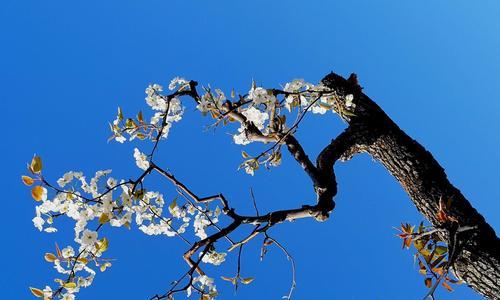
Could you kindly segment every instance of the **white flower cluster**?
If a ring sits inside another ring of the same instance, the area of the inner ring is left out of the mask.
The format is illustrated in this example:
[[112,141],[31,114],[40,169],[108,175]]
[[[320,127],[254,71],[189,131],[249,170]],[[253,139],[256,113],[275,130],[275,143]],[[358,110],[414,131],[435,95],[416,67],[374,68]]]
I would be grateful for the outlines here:
[[145,92],[148,95],[145,99],[147,104],[154,110],[158,111],[153,116],[150,121],[150,124],[153,125],[164,126],[159,122],[165,118],[165,126],[162,131],[161,138],[167,138],[170,128],[172,123],[180,121],[184,112],[184,108],[181,104],[180,98],[174,97],[167,101],[168,98],[162,95],[163,87],[157,84],[152,84],[154,85],[149,85]]
[[[220,253],[213,251],[208,251],[202,258],[202,262],[212,264],[217,266],[224,262],[227,254],[225,253]],[[199,254],[202,255],[202,253]]]
[[277,100],[275,96],[272,94],[270,90],[265,89],[261,87],[255,87],[255,85],[254,85],[248,94],[248,99],[251,100],[253,105],[258,106],[263,103],[267,109],[268,110],[270,110],[275,104]]
[[216,95],[215,95],[209,90],[202,96],[196,108],[204,115],[206,114],[213,109],[217,110],[221,109],[223,104],[227,99],[224,93],[219,89],[215,89]]
[[[177,122],[181,120],[184,112],[184,109],[179,98],[171,96],[162,96],[163,88],[160,84],[151,84],[145,90],[146,96],[145,101],[155,113],[151,118],[149,124],[143,120],[142,112],[137,116],[137,120],[131,119],[124,119],[121,109],[119,107],[116,119],[110,125],[113,136],[109,139],[113,139],[123,144],[128,139],[123,135],[128,133],[130,142],[136,138],[142,139],[149,138],[154,140],[157,136],[151,132],[151,128],[156,128],[158,131],[161,130],[160,138],[167,138],[171,126],[173,122]],[[171,82],[169,86],[170,90],[177,88],[182,90],[189,86],[189,82],[182,78],[176,77]]]
[[[244,110],[241,113],[246,117],[248,122],[251,122],[260,130],[264,129],[264,124],[269,118],[269,112],[263,112],[253,106],[249,106]],[[251,141],[247,136],[245,124],[242,124],[238,130],[239,134],[233,136],[233,139],[236,144],[245,145],[250,143]]]
[[[188,203],[182,206],[178,205],[175,200],[167,207],[171,217],[164,216],[165,201],[163,195],[157,192],[138,190],[132,190],[133,186],[123,180],[119,182],[110,176],[111,170],[97,171],[95,175],[89,182],[81,172],[67,172],[58,181],[58,185],[67,190],[59,192],[52,198],[47,197],[47,190],[43,188],[43,195],[40,199],[40,204],[36,208],[36,215],[32,223],[41,231],[52,232],[57,231],[53,226],[55,216],[65,215],[74,221],[75,242],[78,246],[78,253],[70,246],[58,251],[57,255],[52,254],[46,259],[54,264],[54,268],[61,274],[69,275],[73,269],[75,275],[70,282],[60,282],[65,292],[63,296],[69,299],[82,287],[90,286],[96,273],[90,266],[91,261],[103,271],[112,264],[99,257],[107,250],[108,242],[106,238],[99,238],[98,232],[89,228],[90,224],[97,223],[102,225],[109,224],[115,227],[130,227],[134,219],[140,231],[150,235],[164,235],[169,237],[184,233],[192,221],[194,234],[202,239],[207,237],[206,229],[213,223],[217,223],[220,209],[210,210],[206,207],[196,207]],[[134,155],[137,165],[143,169],[147,169],[149,165],[145,155],[135,148]],[[203,261],[217,265],[224,261],[225,254],[213,253],[208,255]],[[50,287],[43,290],[37,290],[40,294],[52,291]],[[84,277],[80,272],[87,272]],[[207,287],[208,280],[203,285]]]

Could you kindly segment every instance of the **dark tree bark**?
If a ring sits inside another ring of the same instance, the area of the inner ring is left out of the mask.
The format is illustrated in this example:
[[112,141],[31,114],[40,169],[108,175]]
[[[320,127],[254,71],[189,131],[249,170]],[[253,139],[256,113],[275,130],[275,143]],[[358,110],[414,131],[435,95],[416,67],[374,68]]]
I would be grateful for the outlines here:
[[[317,168],[324,180],[316,185],[316,189],[332,190],[331,178],[335,181],[333,166],[336,160],[345,160],[360,152],[367,153],[380,162],[399,182],[408,194],[418,210],[436,227],[445,228],[447,241],[453,235],[456,239],[456,250],[453,268],[456,274],[478,293],[489,299],[500,299],[500,240],[493,229],[461,193],[449,181],[444,170],[427,150],[398,127],[384,112],[379,106],[363,93],[354,74],[347,80],[338,75],[331,73],[324,78],[322,82],[342,97],[349,94],[354,94],[355,111],[353,116],[346,118],[349,125],[344,132],[322,151],[317,160]],[[438,216],[440,199],[451,200],[451,204],[446,213],[457,222],[443,222]],[[454,234],[458,228],[474,227],[475,228],[458,234]],[[331,194],[323,201],[331,200]],[[335,184],[333,195],[337,194]],[[322,198],[318,192],[320,203]]]

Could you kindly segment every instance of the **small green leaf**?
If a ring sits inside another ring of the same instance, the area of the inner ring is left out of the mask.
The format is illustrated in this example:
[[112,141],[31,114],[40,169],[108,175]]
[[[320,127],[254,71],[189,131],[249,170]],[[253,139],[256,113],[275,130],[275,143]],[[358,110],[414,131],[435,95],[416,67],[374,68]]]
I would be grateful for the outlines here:
[[447,247],[443,246],[436,246],[435,251],[434,251],[436,255],[442,256],[443,255],[447,253],[448,251]]
[[110,219],[108,215],[109,214],[103,213],[99,218],[99,224],[104,224],[110,221]]
[[122,110],[119,106],[118,109],[118,120],[121,121],[123,120],[123,115]]
[[177,201],[176,203],[177,197],[175,197],[169,206],[169,209],[172,210],[177,206]]
[[66,282],[68,283],[64,283],[63,286],[64,288],[69,289],[76,288],[76,283],[74,282]]
[[40,173],[42,169],[42,161],[40,156],[34,156],[30,165],[29,169],[34,173]]

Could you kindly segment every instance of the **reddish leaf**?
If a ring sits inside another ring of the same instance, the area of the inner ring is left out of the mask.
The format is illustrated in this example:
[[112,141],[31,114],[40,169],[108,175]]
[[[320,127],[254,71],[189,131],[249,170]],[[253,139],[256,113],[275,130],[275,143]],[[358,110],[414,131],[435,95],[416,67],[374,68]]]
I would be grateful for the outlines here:
[[431,288],[432,284],[432,278],[426,278],[424,281],[425,285],[427,288]]
[[450,285],[446,282],[442,282],[442,286],[446,288],[449,292],[453,291],[453,290]]

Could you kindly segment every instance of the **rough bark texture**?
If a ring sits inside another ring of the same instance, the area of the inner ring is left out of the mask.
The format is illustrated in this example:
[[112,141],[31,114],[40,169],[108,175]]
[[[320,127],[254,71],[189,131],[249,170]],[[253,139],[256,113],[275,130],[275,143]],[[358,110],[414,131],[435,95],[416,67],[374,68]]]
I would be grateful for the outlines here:
[[[440,199],[451,199],[451,204],[447,211],[448,215],[456,219],[454,226],[473,226],[477,228],[458,234],[456,259],[453,268],[456,274],[478,293],[489,299],[500,299],[500,241],[492,228],[462,194],[462,193],[449,182],[444,170],[428,151],[399,128],[384,112],[381,108],[362,92],[354,75],[347,79],[332,73],[323,78],[323,83],[336,91],[338,96],[342,98],[349,94],[354,94],[355,115],[348,120],[349,126],[341,135],[322,151],[317,160],[317,168],[327,177],[335,179],[332,166],[339,159],[348,159],[357,153],[365,152],[382,163],[385,167],[399,182],[408,194],[417,208],[433,225],[447,228],[448,224],[444,224],[437,218]],[[449,226],[450,234],[453,229]]]

